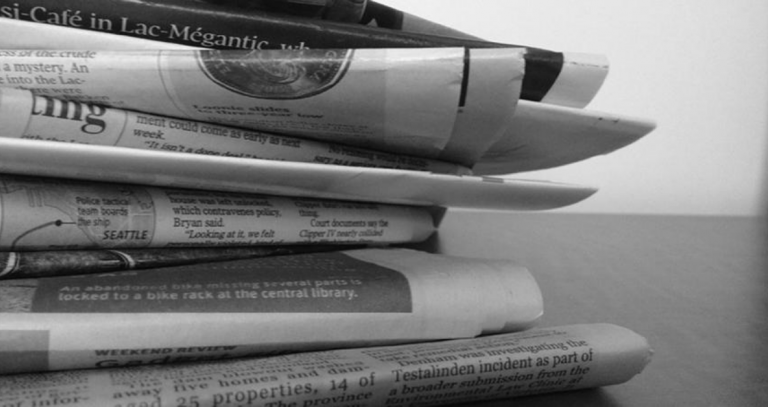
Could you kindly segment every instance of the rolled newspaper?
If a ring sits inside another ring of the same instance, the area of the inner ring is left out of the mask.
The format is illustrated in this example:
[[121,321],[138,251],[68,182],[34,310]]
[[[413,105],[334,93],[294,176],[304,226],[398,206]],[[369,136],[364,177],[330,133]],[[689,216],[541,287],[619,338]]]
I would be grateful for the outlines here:
[[471,174],[468,168],[446,162],[415,157],[402,154],[394,154],[330,143],[326,143],[271,133],[251,131],[234,127],[167,117],[36,95],[29,91],[20,89],[0,88],[0,121],[3,125],[2,137],[114,146],[161,151],[171,151],[216,156],[265,159],[299,162],[310,162],[336,165],[390,168],[460,174]]
[[179,365],[151,366],[25,375],[0,375],[0,386],[7,389],[0,401],[13,406],[31,402],[35,405],[101,406],[105,405],[166,406],[192,405],[202,407],[245,406],[394,406],[425,406],[472,402],[620,384],[629,380],[642,371],[649,361],[652,353],[646,340],[628,329],[608,324],[587,324],[535,329],[529,331],[478,338],[411,345],[305,353],[257,359],[247,359]]
[[63,250],[103,248],[190,247],[215,247],[253,245],[397,243],[415,242],[427,239],[435,231],[435,222],[429,209],[404,206],[204,191],[161,188],[124,184],[111,184],[5,175],[0,175],[0,202],[2,209],[0,236],[0,250]]
[[486,260],[445,256],[404,249],[359,249],[340,252],[314,253],[136,271],[131,273],[3,281],[0,285],[0,373],[24,371],[123,366],[203,360],[290,351],[364,346],[468,337],[530,328],[542,314],[542,299],[538,286],[528,270],[508,260]]
[[[437,159],[448,146],[449,158],[462,163],[473,162],[505,132],[518,99],[524,67],[521,50],[508,48],[493,49],[431,48],[427,49],[371,49],[217,50],[113,51],[0,50],[2,66],[9,69],[0,86],[26,88],[42,96],[87,102],[172,117],[227,124],[250,129],[313,138],[323,141]],[[178,151],[180,145],[168,143],[167,150]],[[453,139],[473,141],[451,145]],[[155,131],[163,130],[158,121]]]

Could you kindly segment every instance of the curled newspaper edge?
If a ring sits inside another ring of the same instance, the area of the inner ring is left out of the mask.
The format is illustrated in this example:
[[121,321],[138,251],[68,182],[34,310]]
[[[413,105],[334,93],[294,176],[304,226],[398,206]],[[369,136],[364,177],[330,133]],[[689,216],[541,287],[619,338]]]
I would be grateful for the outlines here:
[[511,125],[503,136],[488,149],[472,168],[474,175],[494,175],[507,174],[551,168],[582,161],[592,157],[608,154],[637,141],[655,129],[656,125],[652,120],[616,114],[519,101]]
[[436,174],[404,170],[352,167],[176,153],[47,141],[0,138],[0,173],[139,184],[169,187],[300,197],[305,197],[411,205],[503,210],[545,210],[571,205],[587,198],[598,190],[592,187],[558,183]]

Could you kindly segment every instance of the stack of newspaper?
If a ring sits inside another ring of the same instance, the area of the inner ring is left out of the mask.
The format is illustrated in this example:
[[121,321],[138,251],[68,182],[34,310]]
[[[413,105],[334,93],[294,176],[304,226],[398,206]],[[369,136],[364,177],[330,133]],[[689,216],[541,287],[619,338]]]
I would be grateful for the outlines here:
[[371,1],[279,0],[268,1],[112,0],[98,2],[19,0],[0,11],[0,158],[0,261],[0,387],[0,405],[226,406],[231,405],[378,405],[447,404],[624,383],[643,369],[651,356],[646,340],[628,329],[604,324],[533,328],[542,313],[542,294],[528,270],[510,261],[457,258],[402,248],[432,236],[445,209],[542,210],[574,204],[596,192],[591,187],[490,177],[564,165],[623,148],[654,129],[650,121],[585,110],[608,71],[605,57],[486,42]]

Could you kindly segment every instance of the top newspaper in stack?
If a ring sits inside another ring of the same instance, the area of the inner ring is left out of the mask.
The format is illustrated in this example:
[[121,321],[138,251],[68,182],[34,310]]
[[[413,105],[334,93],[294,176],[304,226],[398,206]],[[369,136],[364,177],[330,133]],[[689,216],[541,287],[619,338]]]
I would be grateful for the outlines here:
[[585,106],[601,86],[607,72],[607,64],[604,57],[573,55],[536,48],[463,38],[447,37],[329,21],[310,20],[255,10],[233,7],[231,3],[219,6],[203,1],[173,0],[112,0],[108,2],[87,2],[68,0],[22,0],[0,8],[0,16],[10,18],[52,24],[200,47],[224,49],[325,48],[463,47],[478,48],[516,47],[523,50],[528,67],[522,90],[522,99],[544,101],[578,107]]
[[608,324],[585,324],[536,329],[521,332],[469,339],[383,347],[299,353],[293,355],[188,364],[135,367],[131,369],[87,370],[0,376],[0,385],[9,389],[0,400],[10,406],[96,406],[111,405],[156,406],[170,403],[205,406],[260,405],[269,406],[293,405],[310,407],[336,405],[377,406],[420,406],[453,404],[613,385],[625,382],[642,371],[650,361],[652,352],[646,339],[628,329]]

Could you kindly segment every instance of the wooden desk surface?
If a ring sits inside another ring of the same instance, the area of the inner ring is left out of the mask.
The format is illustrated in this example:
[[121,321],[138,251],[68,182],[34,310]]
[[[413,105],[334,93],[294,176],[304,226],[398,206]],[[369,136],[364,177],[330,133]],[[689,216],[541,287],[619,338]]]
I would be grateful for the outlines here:
[[447,254],[492,258],[512,258],[529,268],[540,284],[544,296],[545,314],[540,325],[551,326],[577,323],[608,322],[627,327],[648,338],[655,352],[653,360],[643,372],[625,384],[599,389],[528,397],[483,404],[489,406],[552,406],[768,406],[768,290],[766,220],[761,218],[721,218],[666,216],[582,215],[544,213],[489,213],[454,211],[447,214],[437,236],[422,248]]

